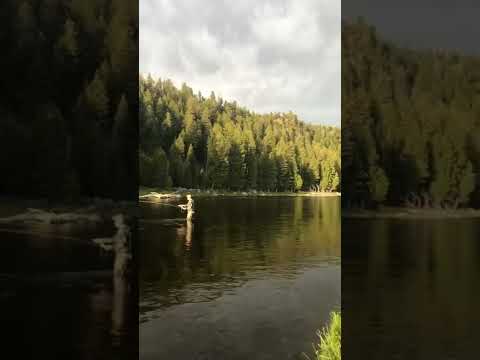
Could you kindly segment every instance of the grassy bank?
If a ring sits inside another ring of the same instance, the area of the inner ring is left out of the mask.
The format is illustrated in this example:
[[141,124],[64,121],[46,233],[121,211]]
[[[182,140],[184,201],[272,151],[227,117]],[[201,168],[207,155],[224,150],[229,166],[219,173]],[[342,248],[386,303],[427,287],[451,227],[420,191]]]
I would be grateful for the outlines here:
[[228,196],[235,197],[243,197],[247,196],[256,197],[279,196],[307,196],[332,197],[340,196],[340,193],[334,192],[275,192],[253,191],[238,191],[216,190],[185,189],[174,189],[169,190],[145,187],[139,187],[139,196],[144,196],[152,193],[156,193],[160,196],[165,197],[179,197],[184,196],[187,194],[191,194],[196,197]]
[[480,210],[474,209],[452,209],[418,208],[394,207],[383,207],[376,210],[366,210],[362,209],[342,210],[342,217],[348,218],[381,219],[435,219],[458,218],[480,218]]
[[[336,311],[331,313],[330,322],[326,327],[317,333],[319,339],[318,343],[314,346],[315,354],[314,360],[341,360],[341,313]],[[307,359],[313,360],[312,359],[307,356]]]

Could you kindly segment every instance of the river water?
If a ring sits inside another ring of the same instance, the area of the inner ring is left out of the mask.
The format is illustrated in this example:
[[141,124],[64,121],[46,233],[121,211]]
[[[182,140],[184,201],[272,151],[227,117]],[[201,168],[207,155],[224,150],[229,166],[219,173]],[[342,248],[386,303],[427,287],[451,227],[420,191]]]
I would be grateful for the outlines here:
[[387,219],[342,219],[342,302],[343,354],[345,359],[372,360],[379,359],[432,359],[441,360],[478,358],[480,310],[480,223],[479,219],[445,219],[441,220]]
[[197,359],[298,359],[304,353],[312,354],[312,345],[316,340],[315,331],[327,323],[330,311],[340,308],[340,203],[338,198],[300,197],[230,198],[211,197],[195,199],[195,213],[191,222],[187,221],[184,214],[172,203],[140,203],[141,217],[139,238],[140,294],[139,316],[140,320],[140,356],[141,360],[160,359],[192,360]]
[[[101,249],[92,242],[93,238],[110,237],[116,232],[112,221],[103,221],[98,223],[76,223],[54,224],[17,222],[0,224],[0,322],[2,326],[2,353],[21,359],[127,359],[138,358],[138,331],[137,294],[125,279],[113,279],[113,254]],[[25,205],[1,203],[0,217],[24,213]]]

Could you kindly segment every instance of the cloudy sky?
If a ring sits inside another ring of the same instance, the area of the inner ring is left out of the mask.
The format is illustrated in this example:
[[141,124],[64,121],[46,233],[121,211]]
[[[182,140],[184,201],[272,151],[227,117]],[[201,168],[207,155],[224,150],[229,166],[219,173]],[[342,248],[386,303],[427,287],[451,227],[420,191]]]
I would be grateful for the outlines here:
[[188,0],[140,0],[140,72],[156,77],[169,78],[178,86],[183,82],[206,96],[212,91],[228,100],[235,100],[240,104],[259,113],[274,111],[294,111],[302,120],[318,123],[340,125],[341,17],[341,0],[210,0],[206,1]]
[[393,41],[403,47],[426,49],[439,48],[458,51],[469,54],[480,54],[480,47],[478,41],[480,34],[479,17],[480,13],[478,0],[404,0],[395,2],[382,0],[342,0],[342,16],[347,19],[356,18],[360,15],[369,23],[375,26],[380,34],[387,39]]

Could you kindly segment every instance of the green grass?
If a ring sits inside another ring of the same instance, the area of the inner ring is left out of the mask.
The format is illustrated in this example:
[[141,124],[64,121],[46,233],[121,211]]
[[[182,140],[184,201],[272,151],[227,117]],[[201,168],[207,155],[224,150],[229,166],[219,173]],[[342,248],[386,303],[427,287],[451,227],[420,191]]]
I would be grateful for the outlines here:
[[[336,311],[331,313],[330,321],[329,325],[320,331],[317,332],[319,339],[318,343],[314,347],[315,355],[314,360],[341,360],[341,313]],[[310,358],[307,356],[308,360]]]

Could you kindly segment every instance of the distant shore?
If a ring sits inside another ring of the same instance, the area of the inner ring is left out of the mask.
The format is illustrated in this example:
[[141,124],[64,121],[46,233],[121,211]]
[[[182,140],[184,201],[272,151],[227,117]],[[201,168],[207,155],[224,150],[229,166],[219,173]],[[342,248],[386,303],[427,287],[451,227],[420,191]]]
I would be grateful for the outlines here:
[[337,197],[341,196],[341,193],[335,192],[281,192],[249,191],[237,191],[215,190],[187,189],[182,188],[178,189],[169,190],[144,187],[139,187],[139,198],[150,198],[163,199],[179,197],[183,197],[189,194],[195,197],[214,197],[218,196],[225,197],[260,197],[291,196],[293,197],[298,196],[321,197]]
[[24,213],[30,211],[40,210],[58,214],[74,212],[85,214],[97,213],[106,218],[110,218],[114,214],[121,213],[128,216],[137,216],[137,211],[136,201],[118,200],[114,200],[106,198],[81,198],[75,201],[70,201],[58,199],[52,200],[37,198],[38,199],[0,195],[0,218]]
[[438,209],[432,208],[422,209],[418,209],[402,207],[383,207],[376,210],[354,209],[348,209],[342,210],[342,217],[346,218],[361,219],[448,219],[471,218],[480,218],[480,210],[467,208],[454,210],[448,209]]

